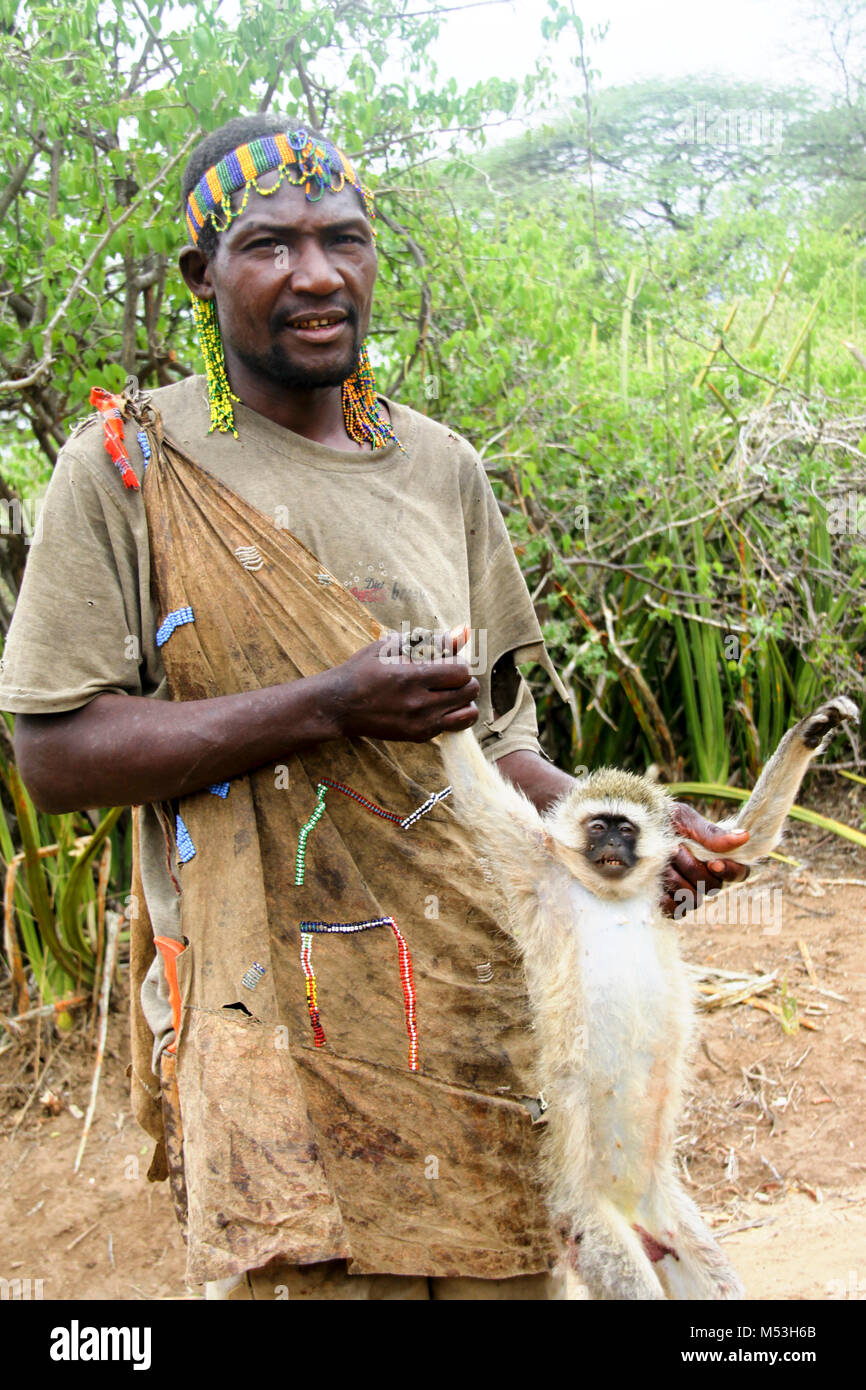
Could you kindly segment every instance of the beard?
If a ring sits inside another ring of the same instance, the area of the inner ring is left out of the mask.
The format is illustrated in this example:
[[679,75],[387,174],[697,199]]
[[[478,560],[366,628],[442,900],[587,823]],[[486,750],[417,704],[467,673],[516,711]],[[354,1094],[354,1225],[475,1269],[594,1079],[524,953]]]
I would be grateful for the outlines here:
[[[350,312],[347,317],[353,331],[351,344],[344,352],[342,360],[317,368],[304,366],[295,362],[280,343],[274,342],[266,353],[256,353],[233,345],[234,354],[251,371],[285,388],[292,390],[306,390],[342,385],[355,371],[358,366],[362,345],[362,339],[356,314]],[[274,333],[278,332],[281,325],[271,326]]]

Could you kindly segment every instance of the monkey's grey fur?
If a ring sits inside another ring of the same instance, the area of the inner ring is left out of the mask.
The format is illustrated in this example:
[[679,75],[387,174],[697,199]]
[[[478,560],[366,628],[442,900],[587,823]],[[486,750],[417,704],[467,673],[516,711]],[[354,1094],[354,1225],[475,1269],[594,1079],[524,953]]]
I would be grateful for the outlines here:
[[[693,1017],[691,987],[677,948],[675,925],[660,914],[661,875],[678,841],[670,823],[668,798],[661,787],[629,773],[605,768],[582,779],[544,815],[485,758],[472,731],[437,736],[457,815],[464,821],[503,891],[509,912],[506,927],[521,950],[537,1039],[538,1085],[548,1103],[543,1180],[554,1229],[563,1236],[563,1297],[607,1299],[733,1299],[743,1297],[740,1281],[679,1182],[674,1161],[674,1143]],[[840,696],[787,732],[740,813],[727,824],[749,830],[752,838],[735,855],[748,864],[774,849],[808,764],[825,747],[837,725],[859,715],[852,701]],[[585,855],[587,820],[600,814],[623,816],[637,828],[636,864],[613,881],[599,873]],[[703,847],[686,842],[702,860],[718,857]]]

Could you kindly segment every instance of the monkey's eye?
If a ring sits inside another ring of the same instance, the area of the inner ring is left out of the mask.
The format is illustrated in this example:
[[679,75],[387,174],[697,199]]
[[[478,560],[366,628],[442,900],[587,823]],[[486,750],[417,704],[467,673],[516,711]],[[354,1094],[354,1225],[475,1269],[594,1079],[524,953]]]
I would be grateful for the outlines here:
[[623,839],[633,838],[635,834],[635,828],[629,821],[622,821],[619,826],[619,833]]
[[607,823],[599,819],[596,819],[589,822],[587,829],[591,835],[595,836],[606,833],[608,829]]

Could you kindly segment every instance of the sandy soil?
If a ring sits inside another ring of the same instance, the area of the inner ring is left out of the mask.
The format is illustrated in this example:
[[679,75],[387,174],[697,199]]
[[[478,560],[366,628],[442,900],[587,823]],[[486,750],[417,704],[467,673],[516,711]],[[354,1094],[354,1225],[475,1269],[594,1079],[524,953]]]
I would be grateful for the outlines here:
[[[806,827],[793,827],[784,849],[807,865],[805,873],[772,862],[751,884],[782,892],[775,921],[732,925],[696,922],[682,930],[686,954],[698,966],[760,974],[779,971],[764,1000],[788,1010],[790,1023],[745,1003],[700,1013],[690,1088],[677,1149],[689,1189],[730,1252],[752,1299],[866,1299],[866,854],[838,840],[828,842]],[[35,1026],[0,1057],[0,1277],[41,1280],[45,1299],[167,1300],[202,1296],[184,1283],[184,1250],[166,1184],[151,1184],[145,1178],[153,1145],[130,1118],[127,1089],[125,978],[121,969],[96,1115],[79,1175],[72,1169],[89,1096],[93,1057],[84,1034],[59,1035],[50,1021],[43,1026],[39,1095],[50,1089],[56,1114],[36,1096],[22,1119],[22,1109],[34,1090]],[[857,825],[855,806],[849,803],[842,817]],[[800,943],[805,944],[815,977],[812,983]]]

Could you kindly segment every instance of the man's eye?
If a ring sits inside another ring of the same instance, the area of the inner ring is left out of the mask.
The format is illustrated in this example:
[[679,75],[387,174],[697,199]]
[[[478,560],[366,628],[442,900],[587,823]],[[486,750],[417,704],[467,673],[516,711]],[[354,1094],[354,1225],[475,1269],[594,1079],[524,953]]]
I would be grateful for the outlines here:
[[349,242],[359,244],[363,244],[363,239],[356,234],[340,234],[335,237],[335,241],[340,242]]

